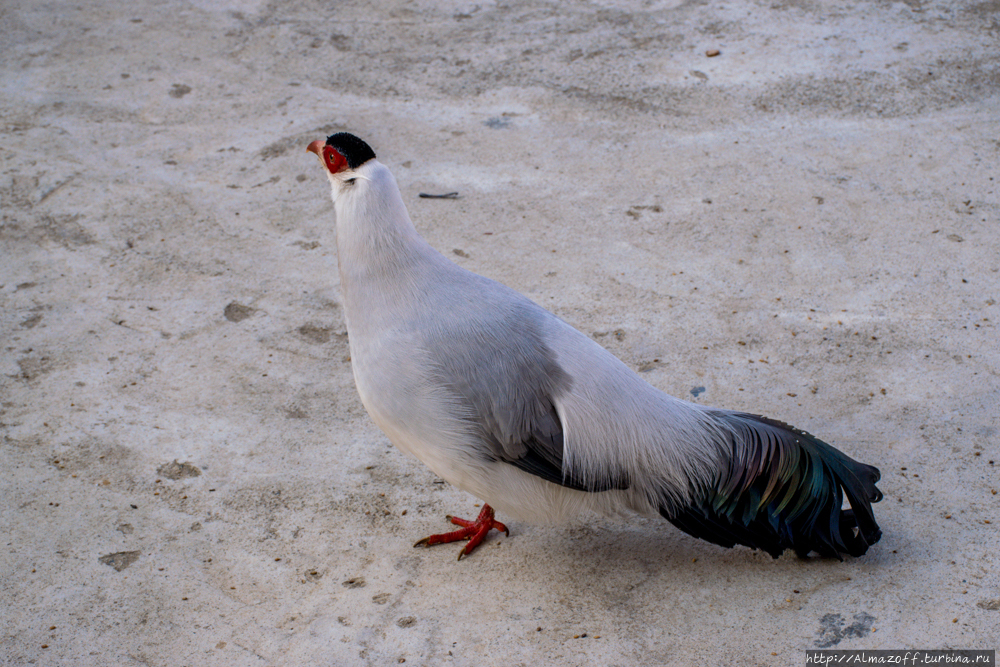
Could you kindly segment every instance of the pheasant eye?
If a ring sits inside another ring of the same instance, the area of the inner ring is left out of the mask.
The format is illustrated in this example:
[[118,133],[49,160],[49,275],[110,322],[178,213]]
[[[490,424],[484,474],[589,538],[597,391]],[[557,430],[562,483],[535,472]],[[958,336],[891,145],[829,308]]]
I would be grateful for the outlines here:
[[326,146],[323,150],[324,156],[327,166],[331,173],[337,173],[347,168],[348,164],[346,158],[337,150],[330,146]]

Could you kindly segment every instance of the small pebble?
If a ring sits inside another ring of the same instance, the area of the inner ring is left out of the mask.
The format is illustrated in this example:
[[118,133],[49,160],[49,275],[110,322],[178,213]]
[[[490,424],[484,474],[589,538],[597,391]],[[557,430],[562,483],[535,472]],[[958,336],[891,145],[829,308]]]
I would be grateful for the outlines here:
[[716,49],[710,49],[706,51],[705,55],[708,57],[715,57],[721,54],[720,50]]

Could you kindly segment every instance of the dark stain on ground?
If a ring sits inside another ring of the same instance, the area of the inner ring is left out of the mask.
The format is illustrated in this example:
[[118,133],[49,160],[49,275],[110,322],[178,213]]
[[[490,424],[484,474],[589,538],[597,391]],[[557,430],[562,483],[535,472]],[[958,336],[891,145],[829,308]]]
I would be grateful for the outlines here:
[[196,477],[202,474],[199,468],[187,462],[178,462],[176,459],[172,462],[164,464],[157,468],[157,474],[172,480]]
[[853,615],[853,623],[846,625],[843,617],[840,613],[826,614],[820,620],[820,628],[817,634],[817,639],[814,644],[819,648],[827,648],[839,644],[843,639],[851,637],[860,638],[867,636],[871,633],[875,617],[865,612]]
[[224,310],[224,315],[227,320],[231,322],[239,322],[248,318],[255,312],[254,308],[233,301],[226,306]]
[[50,357],[23,357],[17,362],[21,372],[19,377],[26,380],[33,380],[46,373],[50,372],[53,368]]
[[141,551],[124,551],[105,555],[98,558],[98,561],[115,569],[116,571],[121,572],[139,559]]
[[331,338],[331,329],[327,327],[323,327],[310,323],[298,327],[297,332],[308,341],[317,344],[323,344],[328,342]]
[[286,418],[291,419],[304,419],[308,418],[308,413],[299,407],[293,406],[285,409],[285,414]]
[[363,577],[354,577],[343,582],[342,581],[342,585],[347,588],[358,588],[363,587],[367,584]]
[[79,247],[96,243],[94,237],[77,221],[84,216],[78,215],[47,215],[42,217],[42,224],[36,227],[32,233],[36,236],[37,242],[48,241],[53,241],[66,248],[72,250]]

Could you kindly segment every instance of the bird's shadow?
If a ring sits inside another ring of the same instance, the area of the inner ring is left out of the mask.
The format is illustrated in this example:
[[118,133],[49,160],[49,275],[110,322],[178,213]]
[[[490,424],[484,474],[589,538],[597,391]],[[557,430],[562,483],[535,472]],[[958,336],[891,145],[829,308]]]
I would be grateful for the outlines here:
[[860,568],[867,570],[875,559],[870,557],[837,559],[818,557],[800,558],[790,551],[775,559],[765,552],[740,546],[729,549],[687,536],[662,520],[634,518],[623,523],[601,520],[565,527],[513,526],[509,544],[505,546],[506,557],[520,557],[531,561],[530,573],[519,567],[519,575],[537,578],[540,583],[555,583],[568,595],[602,595],[617,603],[651,585],[663,593],[676,587],[678,594],[687,594],[694,586],[721,592],[736,587],[781,586],[789,587],[819,585],[826,581],[843,581]]

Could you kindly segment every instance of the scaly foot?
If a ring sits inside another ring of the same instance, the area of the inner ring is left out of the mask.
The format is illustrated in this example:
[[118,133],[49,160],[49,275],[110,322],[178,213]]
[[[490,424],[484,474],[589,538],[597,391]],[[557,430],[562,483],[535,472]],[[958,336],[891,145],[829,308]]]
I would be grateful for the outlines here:
[[468,555],[481,543],[491,529],[495,529],[503,532],[509,537],[509,531],[506,526],[494,519],[495,514],[493,509],[485,503],[479,515],[475,522],[450,516],[446,517],[455,525],[462,526],[460,530],[447,533],[431,535],[415,543],[414,547],[423,546],[429,547],[439,544],[448,543],[461,540],[468,540],[468,544],[459,552],[458,559]]

